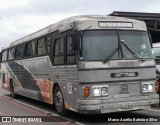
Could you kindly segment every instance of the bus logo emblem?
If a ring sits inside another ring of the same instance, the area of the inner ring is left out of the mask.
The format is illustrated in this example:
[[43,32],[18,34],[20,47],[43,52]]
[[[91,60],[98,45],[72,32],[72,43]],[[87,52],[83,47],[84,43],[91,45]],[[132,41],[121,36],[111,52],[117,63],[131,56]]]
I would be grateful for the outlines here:
[[130,77],[137,77],[138,76],[138,72],[121,72],[117,73],[111,73],[111,78],[117,78]]
[[128,93],[128,85],[127,84],[123,84],[122,86],[121,84],[121,92],[119,93]]

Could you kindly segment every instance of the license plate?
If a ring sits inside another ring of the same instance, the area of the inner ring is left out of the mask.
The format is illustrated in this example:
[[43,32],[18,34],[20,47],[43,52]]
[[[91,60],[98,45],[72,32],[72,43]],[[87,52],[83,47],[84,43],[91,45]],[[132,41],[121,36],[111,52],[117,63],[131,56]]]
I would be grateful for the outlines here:
[[122,105],[122,109],[132,109],[133,108],[133,104],[131,103],[127,103]]

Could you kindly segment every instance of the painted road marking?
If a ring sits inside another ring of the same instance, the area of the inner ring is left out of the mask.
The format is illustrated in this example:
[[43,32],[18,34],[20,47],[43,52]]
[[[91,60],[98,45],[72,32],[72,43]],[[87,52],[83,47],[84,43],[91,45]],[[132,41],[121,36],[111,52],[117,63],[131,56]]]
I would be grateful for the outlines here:
[[[44,116],[46,114],[51,114],[51,115],[59,117],[64,119],[70,122],[71,121],[73,121],[72,119],[66,118],[57,114],[51,112],[45,111],[47,110],[40,109],[36,107],[22,102],[11,98],[3,95],[1,93],[0,96],[1,96],[11,101],[12,100],[14,100],[16,102],[31,108],[35,109],[39,111],[44,112]],[[85,125],[83,123],[77,122],[75,120],[74,124],[75,123],[79,125]],[[0,113],[0,115],[1,115],[1,114]]]

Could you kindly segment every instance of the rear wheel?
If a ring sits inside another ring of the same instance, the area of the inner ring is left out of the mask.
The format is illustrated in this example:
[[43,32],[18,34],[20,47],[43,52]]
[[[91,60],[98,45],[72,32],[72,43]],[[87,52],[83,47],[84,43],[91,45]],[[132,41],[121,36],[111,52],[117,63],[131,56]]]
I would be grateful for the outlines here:
[[67,114],[66,113],[66,110],[64,104],[64,100],[63,95],[59,86],[57,85],[55,88],[54,92],[54,96],[55,108],[58,113],[58,114],[63,115]]
[[17,98],[17,94],[15,93],[15,89],[13,83],[11,81],[10,86],[10,90],[12,98],[15,98],[13,99]]

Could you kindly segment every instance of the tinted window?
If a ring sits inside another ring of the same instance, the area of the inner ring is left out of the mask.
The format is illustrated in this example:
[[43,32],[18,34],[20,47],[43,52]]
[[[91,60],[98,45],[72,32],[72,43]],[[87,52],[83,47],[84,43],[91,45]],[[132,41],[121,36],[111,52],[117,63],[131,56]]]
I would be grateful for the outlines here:
[[[106,59],[106,58],[113,59],[123,59],[121,58],[130,59],[136,59],[136,56],[137,56],[140,57],[140,56],[144,58],[153,58],[151,51],[150,41],[149,40],[147,32],[137,31],[129,31],[121,30],[116,32],[116,30],[101,30],[97,31],[86,31],[83,36],[82,39],[81,43],[81,47],[83,58],[81,59],[90,61],[91,60],[97,60],[102,61]],[[132,51],[136,53],[136,55],[135,57],[134,54],[132,54],[131,50]],[[127,47],[131,49],[132,50],[127,49]],[[123,54],[120,52],[123,51]],[[118,39],[119,37],[119,41]]]
[[2,61],[6,61],[7,59],[7,50],[3,52],[2,55]]
[[64,38],[60,38],[60,39],[55,40],[55,44],[54,55],[54,64],[64,64]]
[[27,57],[32,56],[32,48],[31,43],[26,43],[25,48],[25,56]]
[[36,42],[35,41],[31,41],[33,42],[26,43],[25,48],[25,55],[26,57],[35,56],[36,52]]
[[38,40],[38,55],[42,55],[46,54],[46,49],[45,42],[45,38],[41,38],[43,39]]
[[[147,32],[137,31],[119,31],[121,41],[122,39],[126,45],[133,51],[137,54],[144,58],[153,58],[153,55],[152,55],[150,43]],[[136,58],[126,49],[127,48],[123,46],[123,50],[125,59],[132,59]]]
[[[83,60],[103,60],[113,52],[118,46],[118,39],[116,31],[108,30],[103,30],[101,31],[86,31],[82,38],[82,42],[81,44],[82,46]],[[115,53],[112,57],[112,59],[120,59],[118,58],[119,56],[118,51],[117,53]]]
[[16,47],[16,59],[21,59],[23,56],[23,45]]
[[32,56],[35,56],[36,54],[36,41],[32,41],[31,43],[32,49]]
[[75,53],[72,47],[72,37],[71,36],[67,36],[67,64],[71,64],[75,63]]
[[15,57],[15,48],[11,48],[13,49],[9,49],[8,58],[8,60],[13,60]]
[[59,38],[61,39],[57,39],[55,42],[55,55],[64,55],[64,38]]

